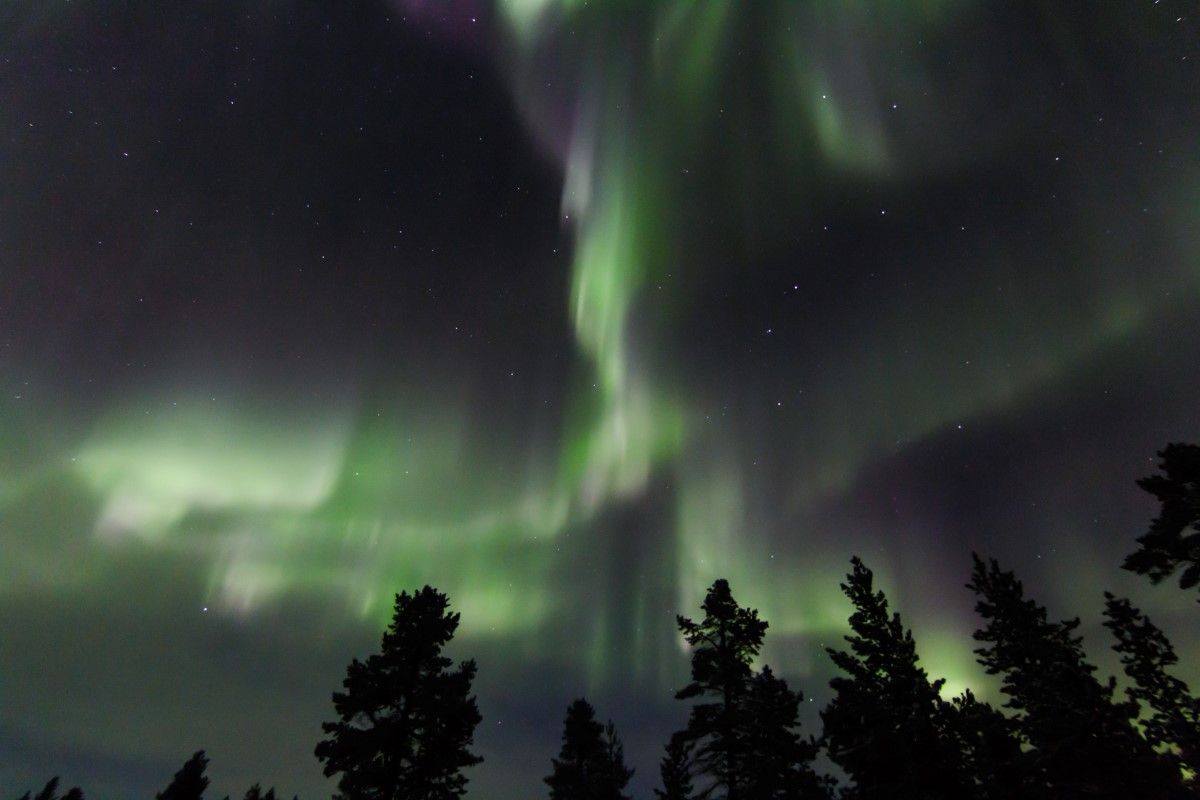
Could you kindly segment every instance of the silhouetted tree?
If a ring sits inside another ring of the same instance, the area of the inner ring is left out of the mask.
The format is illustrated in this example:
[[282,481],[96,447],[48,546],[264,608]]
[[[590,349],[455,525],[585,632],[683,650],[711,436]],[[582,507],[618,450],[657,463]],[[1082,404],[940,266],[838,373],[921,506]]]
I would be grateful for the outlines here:
[[655,796],[660,800],[695,800],[691,773],[692,769],[694,743],[682,732],[676,732],[671,738],[665,749],[665,753],[660,763],[660,776],[663,788],[654,790]]
[[170,784],[161,792],[156,795],[157,800],[200,800],[209,784],[209,780],[204,774],[209,761],[204,751],[200,750],[195,753],[175,774]]
[[1200,446],[1173,442],[1160,452],[1160,468],[1164,474],[1147,477],[1138,481],[1139,486],[1156,497],[1161,503],[1160,514],[1152,523],[1149,531],[1137,540],[1141,547],[1126,558],[1122,568],[1147,576],[1157,584],[1181,568],[1180,588],[1189,589],[1200,584]]
[[276,800],[276,795],[273,787],[269,789],[264,794],[259,783],[255,783],[245,794],[243,800]]
[[748,722],[746,704],[752,672],[751,663],[760,651],[768,624],[758,618],[757,610],[740,608],[733,597],[727,580],[719,579],[710,587],[701,606],[706,615],[698,623],[678,615],[677,624],[687,643],[692,647],[691,682],[676,694],[677,699],[701,698],[710,701],[694,704],[691,708],[685,735],[696,744],[694,763],[697,775],[706,777],[712,784],[702,791],[707,797],[713,793],[728,800],[742,800],[746,779],[743,769],[744,755],[744,733]]
[[673,791],[690,792],[690,780],[699,779],[703,782],[695,796],[727,800],[826,797],[826,782],[813,772],[811,764],[819,749],[811,739],[802,739],[797,730],[800,697],[766,667],[757,675],[750,666],[761,649],[768,623],[758,618],[757,610],[738,607],[726,580],[718,580],[709,588],[702,606],[705,616],[698,623],[679,615],[677,625],[692,649],[691,682],[676,694],[677,699],[702,699],[691,707],[687,728],[673,739],[664,762],[664,785]]
[[966,771],[973,778],[976,796],[984,800],[1015,800],[1026,796],[1025,783],[1030,771],[1030,761],[1022,751],[1017,723],[990,705],[977,699],[970,689],[951,700],[954,710],[953,723]]
[[73,787],[60,797],[57,792],[60,779],[56,776],[49,780],[37,795],[33,795],[31,791],[26,791],[18,800],[84,800],[84,796],[82,790],[78,787]]
[[1095,667],[1087,662],[1077,634],[1079,619],[1051,623],[1043,606],[1025,598],[1023,587],[1011,572],[1002,571],[995,560],[985,563],[975,555],[970,587],[978,597],[976,609],[986,624],[974,637],[985,646],[976,650],[979,662],[989,674],[1000,675],[1008,709],[1012,710],[1030,756],[1029,798],[1161,798],[1177,796],[1181,788],[1178,772],[1157,755],[1135,728],[1136,703],[1114,701],[1115,678],[1103,684],[1094,675]]
[[1120,599],[1106,592],[1105,626],[1112,631],[1117,641],[1114,649],[1120,656],[1126,674],[1134,683],[1126,692],[1131,700],[1145,705],[1150,711],[1142,723],[1147,740],[1161,752],[1165,751],[1177,758],[1180,766],[1185,768],[1194,776],[1200,772],[1200,701],[1193,697],[1186,682],[1166,672],[1179,661],[1167,636],[1126,599]]
[[795,798],[824,798],[830,796],[831,782],[817,775],[811,766],[821,749],[813,738],[802,738],[798,731],[801,694],[790,689],[784,680],[775,676],[769,667],[765,667],[751,678],[746,699],[746,725],[743,742],[745,786],[744,799],[749,800],[791,800]]
[[919,664],[912,632],[904,628],[899,614],[890,614],[885,593],[874,590],[872,573],[857,557],[852,560],[852,570],[841,587],[855,608],[850,620],[849,651],[827,648],[832,660],[847,676],[833,678],[830,683],[836,694],[821,714],[829,755],[856,784],[849,794],[857,798],[964,798],[973,795],[973,784],[957,739],[954,707],[938,696],[944,680],[931,681]]
[[550,788],[550,800],[629,800],[623,791],[633,773],[624,763],[623,749],[612,722],[603,727],[595,720],[594,709],[585,699],[581,698],[574,701],[568,708],[565,716],[561,750],[557,758],[552,759],[553,771],[543,780]]
[[603,744],[605,756],[604,760],[607,770],[602,783],[603,792],[602,797],[614,800],[630,800],[623,792],[634,773],[633,769],[627,767],[624,760],[623,745],[617,735],[614,723],[610,720],[606,724]]
[[327,737],[316,746],[315,755],[323,762],[325,776],[340,774],[338,787],[343,800],[392,800],[396,798],[420,798],[424,800],[447,800],[463,795],[467,781],[461,771],[483,760],[469,751],[480,717],[471,688],[476,669],[474,661],[462,661],[456,670],[442,652],[458,627],[460,614],[448,612],[448,597],[427,586],[412,595],[403,592],[396,596],[392,622],[382,637],[382,650],[365,661],[352,660],[343,683],[345,691],[332,694],[338,721],[321,725]]

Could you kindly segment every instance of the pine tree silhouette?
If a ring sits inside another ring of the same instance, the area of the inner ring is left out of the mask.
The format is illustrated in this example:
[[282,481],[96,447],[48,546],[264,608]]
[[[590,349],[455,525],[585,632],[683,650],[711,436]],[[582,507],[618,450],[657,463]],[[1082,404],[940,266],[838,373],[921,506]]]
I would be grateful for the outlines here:
[[1160,468],[1165,475],[1149,476],[1138,481],[1139,486],[1156,497],[1161,503],[1160,515],[1152,522],[1149,532],[1137,539],[1140,548],[1126,558],[1123,568],[1149,577],[1155,585],[1181,569],[1180,585],[1184,590],[1200,585],[1200,446],[1173,442],[1160,452]]
[[968,688],[964,693],[952,699],[954,728],[966,771],[974,780],[975,794],[981,800],[1016,800],[1026,797],[1025,782],[1030,770],[1030,760],[1022,751],[1017,723],[990,705],[977,699]]
[[676,732],[671,738],[665,749],[665,753],[660,763],[660,776],[663,788],[654,790],[657,800],[695,800],[691,774],[692,770],[694,743],[682,732]]
[[451,800],[465,793],[464,769],[483,760],[469,751],[480,716],[471,688],[476,669],[474,661],[463,661],[455,670],[442,651],[457,629],[460,614],[448,612],[448,597],[428,586],[415,593],[397,594],[392,622],[382,637],[381,651],[363,662],[353,659],[343,682],[344,692],[335,692],[332,698],[339,720],[321,725],[327,737],[314,748],[317,758],[323,762],[325,776],[340,774],[338,786],[343,800],[391,800],[395,798],[420,798],[424,800]]
[[710,783],[702,792],[707,797],[713,796],[727,800],[743,800],[746,777],[744,770],[744,732],[748,724],[746,701],[752,674],[751,664],[760,651],[768,624],[759,618],[756,610],[740,608],[733,597],[727,580],[719,579],[710,587],[701,606],[706,615],[698,623],[678,615],[677,624],[687,643],[692,647],[691,682],[676,694],[677,699],[702,698],[709,701],[692,705],[685,734],[696,744],[694,759],[697,775],[706,777]]
[[1114,700],[1115,678],[1102,684],[1094,675],[1095,667],[1087,663],[1077,631],[1079,619],[1050,623],[1045,608],[1025,598],[1023,587],[1011,572],[1002,571],[995,560],[985,563],[976,555],[970,587],[979,597],[975,608],[986,624],[974,637],[985,646],[976,650],[979,662],[989,674],[1000,675],[1008,709],[1012,710],[1030,756],[1030,772],[1027,782],[1029,798],[1160,798],[1178,796],[1181,778],[1166,761],[1158,757],[1132,724],[1137,714],[1136,704]]
[[156,795],[157,800],[201,800],[210,780],[204,774],[209,761],[204,751],[200,750],[195,753],[175,774],[170,784],[161,792]]
[[256,783],[245,794],[243,800],[276,800],[276,795],[273,786],[264,794],[261,788],[261,785]]
[[938,696],[944,680],[931,681],[919,664],[912,632],[904,628],[899,614],[891,614],[884,593],[873,588],[873,575],[856,556],[846,582],[840,586],[855,608],[849,622],[853,633],[845,637],[851,648],[847,651],[827,648],[831,659],[847,676],[830,680],[836,694],[822,713],[823,731],[830,756],[856,784],[850,796],[866,799],[904,797],[956,800],[973,796],[975,790],[957,739],[955,708]]
[[584,698],[579,698],[569,706],[565,715],[561,749],[558,757],[552,759],[552,773],[543,780],[550,788],[550,800],[630,800],[623,792],[633,772],[625,766],[622,746],[611,721],[603,727],[596,721],[593,707]]
[[1146,705],[1150,715],[1143,720],[1143,727],[1147,740],[1161,752],[1165,752],[1178,759],[1178,766],[1187,770],[1192,776],[1192,785],[1196,786],[1195,776],[1200,773],[1200,701],[1192,695],[1186,682],[1168,673],[1167,669],[1179,663],[1174,649],[1166,635],[1127,599],[1120,599],[1106,592],[1105,626],[1111,630],[1117,641],[1113,648],[1120,656],[1125,673],[1134,683],[1126,692],[1131,700]]
[[68,790],[66,794],[60,797],[57,792],[60,781],[59,777],[55,776],[48,781],[37,795],[33,795],[31,791],[26,791],[18,800],[84,800],[84,796],[82,790],[78,787],[74,787]]
[[824,798],[829,796],[831,787],[829,780],[818,777],[811,766],[821,749],[813,738],[802,738],[799,732],[799,708],[803,696],[791,690],[783,679],[776,677],[767,665],[751,678],[746,700],[747,724],[744,740],[745,799],[750,800],[789,800],[793,798]]
[[811,739],[802,739],[797,730],[800,697],[766,667],[756,675],[751,666],[761,649],[768,624],[759,618],[756,610],[739,607],[726,580],[717,580],[709,589],[701,608],[706,614],[700,622],[677,616],[678,627],[692,649],[691,682],[676,694],[677,699],[700,699],[707,702],[692,704],[686,729],[673,737],[663,764],[664,790],[690,795],[693,779],[703,782],[694,795],[713,800],[766,800],[770,798],[825,798],[829,781],[817,777],[810,766],[819,749]]
[[611,800],[629,800],[628,796],[622,793],[635,772],[625,764],[623,745],[617,735],[614,723],[610,720],[606,723],[603,743],[604,747],[604,764],[606,768],[603,776],[601,797]]
[[710,786],[703,790],[704,795],[724,796],[725,800],[741,800],[744,788],[742,735],[746,726],[745,698],[750,686],[751,664],[762,648],[762,640],[767,631],[767,622],[758,618],[757,609],[739,607],[726,580],[720,579],[710,587],[701,606],[705,617],[697,623],[679,614],[676,619],[680,631],[691,648],[691,682],[676,693],[676,699],[704,698],[710,702],[692,705],[686,735],[697,744],[694,759],[696,774],[708,777]]

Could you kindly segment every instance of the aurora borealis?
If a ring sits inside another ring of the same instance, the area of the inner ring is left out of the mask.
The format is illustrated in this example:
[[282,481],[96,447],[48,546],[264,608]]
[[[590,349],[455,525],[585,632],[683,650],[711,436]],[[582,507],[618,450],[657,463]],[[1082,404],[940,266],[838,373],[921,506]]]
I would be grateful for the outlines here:
[[766,660],[819,703],[829,676],[821,645],[841,635],[849,609],[836,587],[853,553],[864,557],[914,630],[930,672],[989,693],[971,655],[970,551],[1001,558],[1057,616],[1082,615],[1090,650],[1103,660],[1102,589],[1128,594],[1170,632],[1184,660],[1200,654],[1190,599],[1117,570],[1155,508],[1134,485],[1166,441],[1199,441],[1200,53],[1192,5],[1171,0],[1066,6],[957,0],[756,2],[509,0],[225,3],[181,12],[142,2],[0,3],[0,753],[0,792],[60,775],[104,799],[149,794],[196,748],[208,749],[217,797],[259,781],[311,798],[329,791],[311,752],[346,661],[371,649],[396,591],[434,583],[463,615],[455,653],[479,659],[480,754],[469,797],[509,798],[539,793],[566,703],[583,692],[623,731],[639,795],[648,793],[662,741],[684,716],[669,697],[687,669],[674,624],[719,576],[770,622]]

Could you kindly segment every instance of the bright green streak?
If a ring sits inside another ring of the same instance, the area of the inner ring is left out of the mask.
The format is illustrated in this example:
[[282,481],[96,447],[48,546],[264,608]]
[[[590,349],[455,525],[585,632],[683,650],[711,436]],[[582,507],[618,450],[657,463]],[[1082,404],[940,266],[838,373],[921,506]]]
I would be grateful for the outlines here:
[[[22,544],[0,569],[8,592],[46,584],[80,586],[111,579],[124,557],[140,548],[192,558],[204,573],[208,603],[228,613],[249,614],[295,597],[315,598],[372,625],[387,613],[393,592],[429,581],[448,592],[463,617],[463,635],[526,641],[540,658],[568,660],[598,683],[628,670],[618,646],[646,673],[667,684],[678,655],[669,645],[672,612],[693,610],[713,578],[728,577],[742,601],[758,608],[772,624],[768,657],[810,669],[800,645],[836,639],[848,612],[834,585],[845,567],[843,553],[811,552],[803,528],[780,540],[775,509],[763,505],[738,432],[707,422],[721,410],[687,393],[684,376],[649,366],[684,297],[673,287],[707,277],[680,238],[698,185],[723,194],[725,216],[700,222],[737,236],[751,175],[784,176],[797,195],[816,194],[804,181],[843,177],[902,181],[905,166],[876,97],[848,71],[857,62],[835,59],[817,46],[871,33],[879,43],[936,28],[959,12],[958,2],[889,3],[876,21],[869,3],[771,3],[774,59],[764,74],[730,74],[746,36],[746,15],[732,2],[585,3],[580,0],[506,0],[501,5],[516,51],[516,97],[526,110],[536,107],[542,80],[523,59],[569,32],[599,46],[576,51],[578,112],[572,130],[542,132],[563,144],[563,215],[576,237],[568,308],[582,363],[564,431],[541,448],[488,430],[455,386],[399,386],[357,403],[333,402],[284,415],[249,397],[208,401],[199,386],[127,399],[60,455],[4,470],[0,504]],[[1097,289],[1067,315],[1034,295],[1014,302],[1021,316],[998,311],[990,299],[928,307],[940,286],[916,285],[874,329],[831,337],[827,371],[809,388],[806,414],[786,431],[797,452],[788,498],[797,517],[839,493],[879,454],[1000,409],[1069,378],[1074,368],[1133,335],[1165,305],[1159,285],[1135,293]],[[632,574],[625,595],[583,612],[572,590],[597,519],[622,503],[637,502],[656,481],[670,485],[674,515],[663,526],[630,534],[670,543],[642,563],[618,565]],[[99,542],[91,560],[41,572],[61,543],[24,522],[44,510],[51,524],[80,525]],[[976,674],[960,637],[939,629],[923,637],[931,669],[961,688]],[[745,80],[767,86],[765,133],[748,142],[729,134]],[[907,349],[929,341],[987,356],[979,369],[948,376]],[[732,163],[727,177],[696,184],[681,169],[713,162],[714,151]],[[545,635],[578,625],[585,645],[562,654]],[[1180,251],[1195,252],[1187,217],[1181,214]],[[607,25],[615,19],[634,20],[639,38]],[[892,87],[901,98],[923,94],[918,82]],[[8,421],[0,431],[10,443],[25,424]],[[54,508],[59,493],[78,501],[78,509]],[[670,608],[655,604],[662,584],[669,585]],[[1194,295],[1200,270],[1183,281]],[[887,559],[870,564],[885,580]],[[1192,190],[1177,207],[1196,208]],[[619,646],[621,628],[639,631]],[[24,448],[46,447],[48,433]]]

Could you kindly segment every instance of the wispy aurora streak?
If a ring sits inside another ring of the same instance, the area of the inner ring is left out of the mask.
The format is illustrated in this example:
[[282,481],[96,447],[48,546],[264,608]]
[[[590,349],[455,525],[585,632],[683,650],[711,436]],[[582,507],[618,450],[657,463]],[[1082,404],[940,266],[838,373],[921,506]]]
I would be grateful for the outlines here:
[[[948,94],[937,48],[979,9],[963,2],[760,4],[661,2],[627,5],[511,0],[500,5],[513,34],[515,93],[534,132],[564,164],[564,216],[576,232],[572,303],[577,339],[594,364],[604,400],[569,442],[583,442],[587,496],[607,498],[641,488],[656,469],[672,475],[677,507],[673,570],[679,607],[693,608],[713,578],[728,576],[748,602],[762,609],[776,633],[823,637],[843,626],[844,609],[827,584],[844,558],[802,548],[803,531],[780,529],[778,503],[785,501],[794,520],[847,489],[866,463],[945,429],[1007,408],[1036,392],[1069,381],[1071,371],[1135,336],[1148,319],[1174,305],[1156,293],[1178,285],[1179,275],[1155,274],[1158,291],[1145,292],[1105,279],[1136,259],[1097,252],[1087,239],[1099,224],[1086,204],[1074,209],[1081,241],[1034,256],[1050,271],[1068,259],[1102,267],[1070,287],[1083,301],[1041,296],[1038,284],[1011,284],[1010,253],[969,254],[1011,294],[998,300],[972,289],[979,277],[952,279],[916,275],[925,285],[904,284],[865,333],[841,333],[833,371],[822,370],[789,434],[801,459],[771,465],[790,474],[792,483],[780,497],[764,501],[743,455],[761,433],[705,425],[723,410],[691,394],[675,372],[654,370],[665,361],[646,354],[664,346],[681,304],[716,273],[753,275],[743,243],[770,249],[790,234],[786,227],[813,228],[845,184],[878,187],[881,195],[983,159],[1026,134],[1000,126],[951,123],[956,104],[988,73],[984,65]],[[949,646],[957,632],[950,623],[927,641],[926,656],[959,689],[978,674],[967,651]],[[727,234],[725,249],[712,253],[688,237],[711,225]],[[716,172],[717,200],[696,198],[693,173]],[[792,212],[781,231],[765,221],[764,195]],[[806,286],[823,270],[817,258],[800,256]],[[1200,288],[1200,270],[1183,276],[1189,297]],[[927,119],[942,121],[938,142],[927,140]],[[941,363],[973,364],[975,369],[950,373]],[[1187,262],[1187,251],[1180,246],[1171,255]]]
[[[722,575],[772,623],[773,644],[798,672],[810,668],[795,642],[819,640],[843,628],[846,610],[833,587],[848,554],[829,540],[822,509],[843,499],[865,467],[954,427],[1001,411],[1048,387],[1071,385],[1077,369],[1134,337],[1154,315],[1194,300],[1199,285],[1185,232],[1168,249],[1168,263],[1185,266],[1123,278],[1129,252],[1093,243],[1105,213],[1082,199],[1066,210],[1070,235],[1053,250],[973,249],[968,223],[913,250],[869,254],[895,264],[929,258],[944,264],[862,289],[850,265],[823,263],[816,232],[859,215],[886,222],[890,200],[922,182],[990,157],[1026,132],[954,117],[952,109],[995,64],[950,79],[936,49],[971,25],[974,3],[817,3],[649,2],[634,4],[501,0],[501,59],[531,134],[563,169],[562,217],[575,236],[568,307],[580,361],[563,423],[534,420],[546,440],[532,443],[479,413],[487,393],[421,379],[279,416],[273,399],[238,393],[213,406],[198,386],[155,387],[121,402],[70,445],[12,467],[21,477],[0,485],[4,508],[42,506],[55,491],[87,497],[87,525],[104,559],[131,547],[192,555],[206,567],[209,604],[244,615],[282,598],[305,595],[341,603],[352,617],[380,618],[395,590],[429,581],[451,593],[468,637],[525,638],[540,659],[569,661],[600,683],[626,667],[620,647],[648,674],[668,680],[673,610],[694,608],[709,581]],[[774,381],[751,380],[723,353],[711,381],[697,381],[689,367],[709,355],[688,346],[706,309],[720,310],[739,285],[773,281],[805,302],[833,283],[865,303],[853,316],[811,306],[816,322]],[[971,661],[941,633],[924,642],[931,669],[960,685],[971,678]],[[604,586],[606,560],[628,576],[599,607],[577,607],[572,589],[577,580]],[[614,545],[610,516],[639,503],[670,509]],[[548,631],[582,630],[586,645],[564,654]],[[903,560],[883,550],[867,560],[884,578]],[[1168,192],[1194,199],[1192,175],[1175,176]],[[97,580],[104,574],[81,562],[63,582]],[[24,575],[32,557],[10,562],[10,587]],[[1175,231],[1193,230],[1194,212],[1180,210]],[[1049,290],[1031,275],[1063,275]],[[628,626],[639,633],[621,645],[617,631]]]

